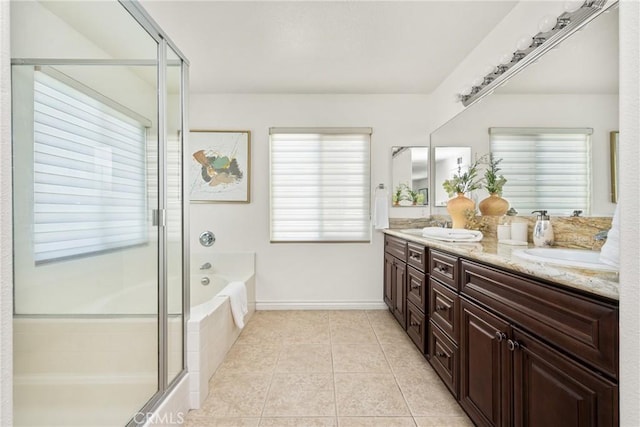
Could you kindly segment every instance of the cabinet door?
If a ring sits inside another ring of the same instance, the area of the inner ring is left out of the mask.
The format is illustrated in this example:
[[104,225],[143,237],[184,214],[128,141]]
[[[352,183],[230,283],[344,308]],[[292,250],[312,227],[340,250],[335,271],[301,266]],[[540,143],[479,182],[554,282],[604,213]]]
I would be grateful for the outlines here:
[[391,310],[393,309],[393,283],[395,276],[394,262],[395,258],[386,252],[384,255],[384,301]]
[[477,426],[510,426],[511,392],[511,354],[507,346],[507,338],[509,334],[509,324],[485,310],[461,298],[460,377],[460,403]]
[[406,306],[407,302],[406,297],[406,264],[397,260],[394,261],[393,276],[394,276],[393,283],[393,308],[392,312],[402,327],[406,330]]
[[513,328],[512,339],[508,346],[513,349],[514,377],[514,426],[567,427],[590,426],[606,427],[618,425],[617,386],[575,361],[564,356],[538,340],[523,332]]

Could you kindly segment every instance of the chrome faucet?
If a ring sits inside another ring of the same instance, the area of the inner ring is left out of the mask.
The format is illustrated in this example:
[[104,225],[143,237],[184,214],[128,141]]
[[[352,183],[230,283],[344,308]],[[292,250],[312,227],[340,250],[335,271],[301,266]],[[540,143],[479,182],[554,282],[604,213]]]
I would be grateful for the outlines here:
[[200,270],[206,270],[211,268],[212,267],[211,263],[207,262],[203,264],[200,268]]
[[574,217],[580,217],[580,215],[584,212],[581,210],[574,210],[571,216]]
[[606,239],[608,235],[608,230],[604,230],[599,232],[594,235],[594,239],[597,241],[601,241]]

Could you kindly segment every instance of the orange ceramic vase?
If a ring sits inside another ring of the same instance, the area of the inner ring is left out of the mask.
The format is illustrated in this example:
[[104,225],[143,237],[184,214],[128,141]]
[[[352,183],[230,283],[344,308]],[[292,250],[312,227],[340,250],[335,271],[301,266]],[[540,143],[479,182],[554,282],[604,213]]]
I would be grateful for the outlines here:
[[470,210],[475,212],[475,202],[464,195],[464,193],[458,193],[457,197],[450,199],[447,204],[447,210],[452,219],[452,228],[465,228],[466,222],[466,212]]
[[478,206],[480,211],[483,216],[501,216],[505,215],[509,208],[509,202],[501,197],[496,193],[491,193],[490,196],[484,199],[480,202]]

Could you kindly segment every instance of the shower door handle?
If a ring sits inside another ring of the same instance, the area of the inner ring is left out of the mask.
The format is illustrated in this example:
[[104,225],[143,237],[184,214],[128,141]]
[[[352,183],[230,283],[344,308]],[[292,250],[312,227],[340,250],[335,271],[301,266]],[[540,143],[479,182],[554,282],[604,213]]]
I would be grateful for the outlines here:
[[153,209],[152,212],[152,225],[155,226],[165,227],[166,221],[166,210],[164,209]]

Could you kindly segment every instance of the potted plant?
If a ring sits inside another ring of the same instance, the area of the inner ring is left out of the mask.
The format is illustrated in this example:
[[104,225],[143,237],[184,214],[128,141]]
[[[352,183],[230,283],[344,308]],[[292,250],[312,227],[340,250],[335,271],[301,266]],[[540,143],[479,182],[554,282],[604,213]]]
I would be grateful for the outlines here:
[[478,206],[480,211],[483,216],[502,216],[509,210],[509,202],[501,197],[503,188],[507,180],[503,175],[499,175],[500,168],[498,166],[503,159],[494,159],[493,154],[489,154],[488,159],[487,168],[484,174],[484,188],[488,191],[489,196],[481,201]]
[[458,173],[451,178],[443,182],[443,187],[450,197],[457,195],[449,200],[447,204],[447,210],[452,217],[452,228],[464,228],[466,224],[466,211],[470,210],[475,212],[475,202],[464,195],[467,193],[481,188],[482,179],[478,177],[478,171],[479,161],[477,160],[471,164],[467,170],[463,172],[460,164],[458,167]]

